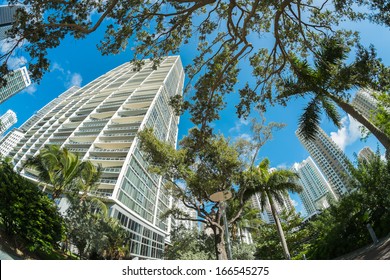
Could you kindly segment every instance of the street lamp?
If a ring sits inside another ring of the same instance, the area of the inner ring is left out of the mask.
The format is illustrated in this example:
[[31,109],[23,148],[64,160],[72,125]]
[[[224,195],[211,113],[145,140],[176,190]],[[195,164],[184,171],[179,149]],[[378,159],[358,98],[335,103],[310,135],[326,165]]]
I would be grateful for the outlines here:
[[216,192],[210,196],[210,199],[215,202],[220,202],[221,206],[222,216],[224,221],[225,231],[225,236],[227,247],[227,251],[228,259],[232,260],[232,254],[231,249],[230,238],[228,228],[228,224],[226,214],[226,205],[225,201],[231,198],[232,194],[229,190],[225,190],[225,191]]

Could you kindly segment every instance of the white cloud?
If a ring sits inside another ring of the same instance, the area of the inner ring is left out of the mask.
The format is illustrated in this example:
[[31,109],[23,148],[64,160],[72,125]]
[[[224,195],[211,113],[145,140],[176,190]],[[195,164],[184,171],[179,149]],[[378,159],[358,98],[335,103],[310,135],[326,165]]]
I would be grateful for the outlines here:
[[[25,42],[23,41],[19,46],[15,48],[8,59],[7,64],[10,70],[14,70],[26,65],[27,61],[25,57],[21,55],[17,55],[17,54],[20,49],[20,48]],[[11,51],[14,47],[16,43],[16,39],[11,39],[13,40],[6,40],[0,41],[0,52],[1,54],[5,54]]]
[[11,56],[8,61],[8,67],[13,70],[14,70],[26,65],[27,61],[27,59],[23,56],[17,57],[15,56]]
[[294,207],[297,207],[299,204],[296,200],[292,199],[291,198],[291,202]]
[[282,163],[276,166],[277,171],[278,170],[283,169],[288,169],[288,167],[286,163]]
[[252,140],[252,138],[249,134],[245,133],[241,134],[235,138],[237,139],[241,138],[245,140],[250,141]]
[[250,122],[250,120],[241,118],[242,119],[238,119],[240,120],[235,122],[235,126],[229,129],[229,133],[236,132],[240,132],[240,131],[242,127],[243,126],[247,126]]
[[74,73],[68,70],[65,70],[59,63],[55,62],[54,62],[51,67],[50,71],[53,72],[57,71],[61,73],[60,74],[58,77],[58,79],[64,81],[64,86],[67,88],[69,88],[73,86],[78,86],[80,87],[82,83],[82,76],[78,73]]
[[67,84],[68,84],[68,87],[77,86],[79,86],[80,87],[82,83],[82,76],[78,73],[72,73],[74,74],[70,74],[69,77],[70,77]]
[[65,72],[62,66],[56,62],[55,61],[52,65],[50,72],[51,70],[51,72],[55,71],[59,71],[63,73],[65,73]]
[[345,147],[353,143],[362,137],[361,130],[361,124],[349,115],[346,117],[342,118],[341,123],[341,128],[336,132],[331,132],[330,135],[331,139],[344,151]]
[[37,90],[36,84],[33,84],[31,85],[24,90],[22,91],[27,93],[29,93],[27,94],[33,95]]

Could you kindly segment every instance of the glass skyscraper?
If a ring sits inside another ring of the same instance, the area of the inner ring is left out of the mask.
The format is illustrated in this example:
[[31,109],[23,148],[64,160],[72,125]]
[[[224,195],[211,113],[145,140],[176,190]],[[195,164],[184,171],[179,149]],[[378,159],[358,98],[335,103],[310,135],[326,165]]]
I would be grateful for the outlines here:
[[1,5],[0,8],[0,41],[7,38],[7,32],[12,26],[15,20],[14,18],[17,10],[19,8],[21,8],[21,6],[15,6]]
[[79,154],[81,158],[102,166],[103,171],[98,190],[93,194],[102,198],[110,208],[110,215],[117,218],[131,234],[131,256],[135,258],[157,259],[162,257],[166,237],[170,229],[169,220],[159,218],[170,206],[172,200],[164,187],[164,180],[159,176],[148,172],[148,164],[140,151],[137,132],[146,127],[153,127],[157,137],[168,142],[174,146],[177,140],[179,119],[169,105],[169,97],[182,94],[184,79],[184,72],[179,55],[165,58],[157,69],[153,69],[153,63],[147,59],[139,72],[134,72],[134,65],[126,63],[112,70],[81,88],[62,95],[39,116],[33,116],[25,127],[25,136],[10,154],[16,169],[24,176],[36,181],[39,181],[32,169],[23,169],[23,162],[28,158],[38,153],[40,148],[48,144],[58,145]]

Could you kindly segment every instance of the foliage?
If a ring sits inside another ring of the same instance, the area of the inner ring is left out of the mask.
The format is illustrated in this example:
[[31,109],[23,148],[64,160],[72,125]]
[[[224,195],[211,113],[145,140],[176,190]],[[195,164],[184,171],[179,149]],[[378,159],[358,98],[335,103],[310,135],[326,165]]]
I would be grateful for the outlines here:
[[39,154],[30,158],[25,162],[24,167],[33,168],[32,172],[36,172],[40,180],[44,185],[52,190],[52,195],[53,199],[59,198],[64,191],[78,190],[75,185],[77,180],[80,176],[80,174],[84,167],[76,154],[70,152],[65,148],[61,148],[55,145],[49,145],[39,151]]
[[38,252],[49,253],[58,248],[59,241],[61,241],[64,233],[63,221],[54,203],[32,183],[28,181],[13,171],[11,164],[2,161],[0,167],[0,217],[5,228],[6,233],[22,239],[23,243],[22,246],[26,246],[31,252]]
[[[188,109],[195,124],[201,126],[201,131],[209,133],[212,129],[209,123],[219,118],[219,111],[225,107],[225,96],[236,90],[240,96],[240,102],[237,106],[238,116],[247,116],[254,103],[264,111],[268,101],[272,104],[274,100],[273,93],[275,82],[286,72],[296,72],[296,58],[321,57],[320,45],[324,38],[331,37],[342,40],[350,48],[354,47],[359,37],[353,32],[339,28],[339,23],[345,19],[358,20],[369,18],[376,22],[386,22],[386,14],[372,12],[360,13],[350,6],[355,2],[341,0],[330,3],[326,1],[256,1],[214,0],[188,1],[179,0],[165,1],[126,1],[122,0],[102,1],[69,1],[25,0],[23,9],[19,9],[16,22],[9,34],[10,49],[1,56],[1,74],[8,73],[7,60],[21,46],[29,55],[29,70],[33,79],[38,82],[49,68],[48,50],[58,47],[66,36],[82,39],[101,28],[106,30],[97,48],[105,55],[115,54],[125,49],[129,43],[133,42],[135,69],[140,69],[143,57],[151,58],[156,68],[164,56],[178,52],[183,45],[196,44],[196,56],[186,69],[190,84],[194,84],[194,93],[189,99],[193,102],[184,101],[177,95],[172,101],[179,112]],[[240,68],[252,68],[253,80],[235,90]],[[370,2],[358,1],[362,5],[386,11],[386,5],[379,1]],[[267,49],[260,38],[271,37],[271,46]],[[9,4],[17,4],[18,0],[9,0]],[[370,13],[373,17],[366,16]],[[349,75],[354,73],[343,73]]]
[[390,96],[387,92],[383,92],[379,93],[379,92],[374,94],[375,97],[378,102],[377,110],[374,112],[371,118],[372,122],[377,126],[389,137],[390,137]]
[[[244,220],[253,218],[253,212],[249,211],[248,204],[252,195],[260,190],[261,185],[252,183],[256,180],[252,178],[244,171],[255,162],[260,149],[267,140],[271,139],[273,130],[282,128],[284,124],[272,123],[265,125],[265,119],[260,123],[252,122],[253,137],[251,141],[240,140],[236,143],[232,144],[221,135],[215,135],[196,127],[190,130],[188,135],[180,141],[180,149],[176,150],[169,144],[158,140],[151,129],[146,129],[138,134],[141,141],[141,148],[150,164],[151,171],[163,176],[167,186],[175,198],[179,200],[187,207],[196,211],[198,219],[191,218],[179,209],[172,209],[163,216],[173,215],[176,219],[187,220],[193,220],[203,223],[213,231],[215,242],[215,250],[218,257],[226,258],[223,238],[225,229],[223,224],[221,203],[212,201],[209,196],[217,192],[232,192],[232,198],[227,201],[227,208],[228,226],[232,229],[233,239],[237,237],[238,227],[248,223]],[[256,223],[248,224],[249,228],[254,227]]]
[[77,247],[80,258],[101,259],[123,259],[128,257],[130,237],[128,232],[123,228],[117,219],[108,216],[106,204],[96,198],[91,198],[85,199],[77,197],[70,197],[69,203],[70,207],[66,210],[65,218],[67,238],[67,242],[72,244]]
[[172,230],[170,236],[170,245],[166,248],[165,252],[164,259],[173,260],[209,260],[215,258],[215,254],[212,249],[214,241],[212,237],[205,234],[206,233],[199,233],[196,229],[190,230],[183,227],[179,227]]
[[255,259],[254,255],[255,249],[256,249],[254,244],[238,243],[234,242],[232,248],[232,256],[234,260],[253,260]]
[[[303,254],[306,254],[307,240],[309,235],[309,231],[306,227],[302,225],[303,220],[301,216],[293,211],[284,211],[279,215],[282,222],[282,227],[285,234],[286,241],[289,245],[292,259],[304,259]],[[255,255],[256,259],[269,260],[273,260],[284,259],[284,254],[278,235],[276,227],[271,224],[266,224],[260,227],[258,234],[255,237],[256,250]]]
[[222,219],[222,214],[220,203],[211,201],[210,196],[216,192],[225,191],[229,191],[233,193],[233,198],[228,202],[237,201],[238,205],[234,214],[228,223],[230,224],[239,218],[242,209],[249,197],[244,198],[245,187],[241,186],[233,187],[237,176],[241,171],[242,167],[237,150],[222,136],[200,137],[201,132],[195,128],[180,142],[181,148],[176,151],[170,144],[159,141],[154,135],[152,129],[146,129],[139,134],[141,141],[141,148],[151,164],[151,170],[157,174],[162,175],[174,197],[181,201],[185,206],[197,212],[198,218],[194,219],[187,216],[178,209],[174,209],[164,214],[167,215],[173,214],[176,219],[193,220],[201,222],[212,229],[214,234],[216,255],[226,258],[223,238],[224,230]]
[[364,116],[359,111],[349,104],[350,90],[365,87],[379,88],[385,90],[389,88],[390,76],[390,72],[376,56],[376,53],[372,46],[368,51],[359,45],[355,59],[352,63],[347,64],[346,61],[348,57],[349,48],[342,40],[335,38],[328,38],[321,43],[319,48],[320,56],[314,58],[313,67],[308,61],[294,57],[292,64],[294,70],[292,74],[278,82],[278,86],[279,94],[277,98],[281,104],[286,104],[287,100],[299,96],[311,96],[311,100],[305,108],[299,120],[299,126],[298,133],[308,139],[314,139],[319,127],[321,113],[324,111],[327,117],[338,127],[340,126],[340,116],[334,105],[338,106],[369,129],[388,150],[390,147],[390,138]]
[[263,211],[267,205],[270,209],[274,218],[279,236],[285,255],[285,259],[290,259],[290,255],[281,224],[279,219],[277,210],[275,208],[275,201],[282,205],[283,205],[283,197],[287,197],[288,191],[297,192],[302,192],[302,187],[293,182],[298,178],[297,174],[289,170],[270,170],[270,163],[268,159],[262,160],[257,168],[251,168],[243,172],[240,179],[240,183],[248,187],[246,194],[251,196],[258,192],[258,196],[261,209]]
[[356,167],[351,166],[351,173],[353,178],[350,185],[355,188],[355,191],[345,197],[337,204],[333,205],[309,224],[313,235],[313,239],[309,246],[308,257],[312,259],[332,259],[367,245],[372,241],[366,226],[369,222],[373,228],[378,238],[386,236],[390,231],[390,210],[389,206],[390,198],[390,163],[381,160],[379,152],[368,161],[359,159]]

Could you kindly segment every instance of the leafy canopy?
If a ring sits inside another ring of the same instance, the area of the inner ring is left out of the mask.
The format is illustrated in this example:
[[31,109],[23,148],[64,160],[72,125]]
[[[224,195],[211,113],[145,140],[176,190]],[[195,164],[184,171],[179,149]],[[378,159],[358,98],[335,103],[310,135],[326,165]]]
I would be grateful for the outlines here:
[[[240,102],[237,106],[237,111],[240,116],[247,116],[252,105],[260,102],[259,106],[264,110],[267,101],[273,101],[273,91],[276,79],[283,75],[283,71],[294,71],[294,57],[306,58],[309,54],[319,58],[321,54],[318,48],[324,38],[331,36],[343,39],[345,44],[351,47],[357,40],[356,33],[338,28],[339,24],[344,19],[357,20],[368,18],[379,23],[388,24],[385,3],[378,1],[358,1],[359,5],[375,8],[370,14],[357,12],[352,6],[355,1],[300,1],[199,0],[126,1],[122,0],[100,1],[69,1],[25,0],[23,9],[19,9],[16,23],[9,33],[9,41],[10,49],[1,56],[1,73],[5,75],[8,71],[7,62],[10,56],[20,45],[29,54],[29,70],[33,79],[38,82],[49,68],[48,51],[59,46],[65,37],[70,36],[76,39],[82,39],[100,28],[106,30],[98,46],[103,55],[115,54],[127,48],[130,41],[134,44],[134,61],[136,70],[140,68],[143,58],[151,58],[157,67],[162,57],[171,54],[177,54],[183,45],[190,44],[196,46],[196,54],[192,63],[187,66],[186,73],[189,78],[189,84],[194,84],[194,93],[191,98],[191,102],[184,102],[178,95],[173,101],[179,111],[189,109],[194,123],[201,126],[203,131],[212,129],[208,124],[219,117],[219,111],[225,107],[225,95],[235,90],[241,66],[239,62],[244,61],[243,67],[251,67],[254,78],[239,88]],[[267,49],[263,43],[264,38],[270,38],[271,46]],[[10,0],[9,4],[17,4],[18,0]]]

